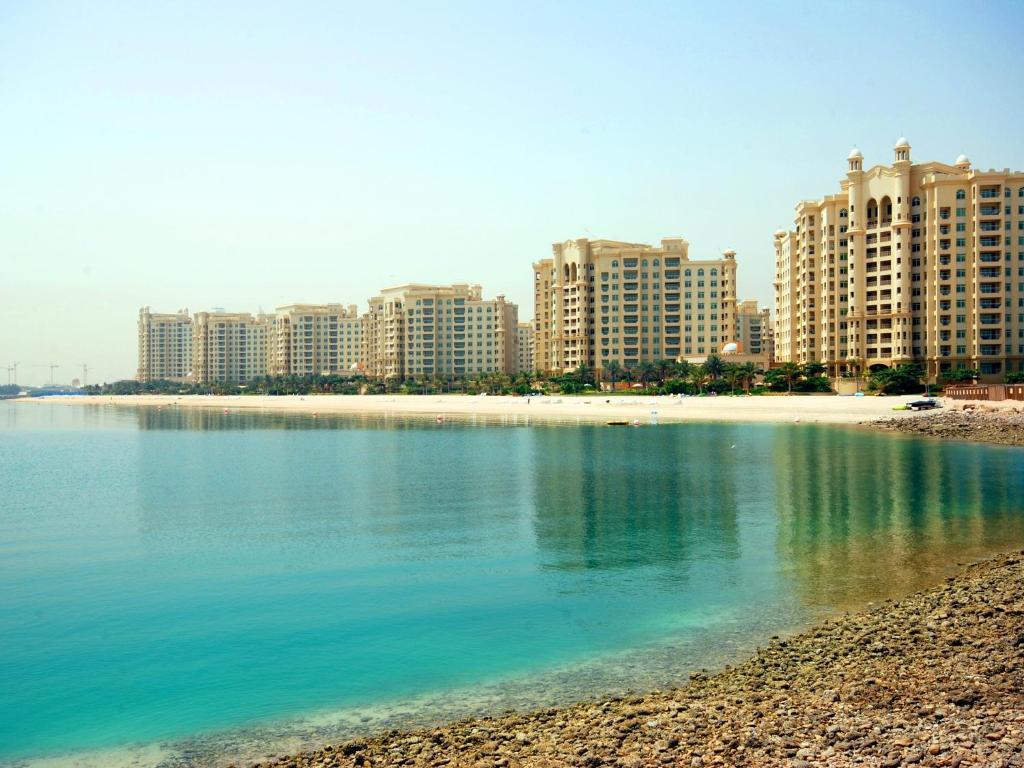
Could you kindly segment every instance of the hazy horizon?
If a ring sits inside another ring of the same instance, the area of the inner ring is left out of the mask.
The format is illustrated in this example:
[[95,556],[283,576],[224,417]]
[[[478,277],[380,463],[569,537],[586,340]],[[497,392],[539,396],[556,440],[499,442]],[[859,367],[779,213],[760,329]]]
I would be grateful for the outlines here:
[[795,203],[837,191],[851,145],[860,146],[867,166],[892,162],[892,146],[901,134],[911,141],[914,161],[951,161],[963,151],[978,168],[1024,168],[1021,91],[1023,7],[1012,3],[834,6],[813,4],[708,6],[580,4],[382,4],[371,7],[312,2],[286,7],[268,3],[89,4],[41,2],[0,4],[0,252],[4,256],[0,286],[0,381],[17,360],[19,384],[44,384],[55,362],[57,382],[69,382],[88,362],[90,383],[135,376],[137,309],[257,311],[296,302],[357,304],[361,309],[379,288],[403,282],[480,282],[487,297],[502,293],[519,305],[521,320],[533,318],[531,262],[550,254],[551,243],[581,236],[657,244],[663,237],[684,236],[695,260],[737,250],[740,298],[772,305],[773,231],[791,227]]

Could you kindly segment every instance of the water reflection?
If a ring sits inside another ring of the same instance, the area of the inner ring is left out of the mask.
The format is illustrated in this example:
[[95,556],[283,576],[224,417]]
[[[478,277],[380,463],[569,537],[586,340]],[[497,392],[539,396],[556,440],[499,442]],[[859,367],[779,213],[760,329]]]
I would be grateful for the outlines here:
[[777,544],[780,566],[792,572],[795,586],[806,601],[819,605],[857,606],[867,598],[896,596],[930,583],[956,565],[992,551],[1024,545],[1024,457],[1020,450],[912,439],[836,428],[779,428],[775,433],[775,508],[779,522]]
[[656,565],[671,566],[697,558],[734,560],[740,555],[736,466],[729,456],[731,435],[699,425],[682,430],[643,430],[592,428],[545,430],[542,448],[536,452],[532,470],[535,537],[545,566],[565,570],[593,569],[614,570]]

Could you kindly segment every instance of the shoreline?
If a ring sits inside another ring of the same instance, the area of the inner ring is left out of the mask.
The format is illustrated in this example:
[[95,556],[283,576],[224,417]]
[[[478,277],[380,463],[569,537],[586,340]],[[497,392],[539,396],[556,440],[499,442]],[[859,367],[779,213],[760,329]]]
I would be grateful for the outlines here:
[[582,423],[604,424],[608,420],[642,424],[688,422],[782,423],[795,422],[856,425],[886,417],[903,419],[920,417],[920,413],[892,409],[916,397],[788,396],[709,396],[699,397],[595,395],[589,396],[548,396],[534,397],[447,395],[337,395],[233,396],[187,395],[57,396],[18,399],[14,403],[42,403],[105,406],[218,409],[227,413],[250,410],[309,415],[383,415],[451,418],[484,417],[544,422],[578,421]]
[[896,766],[1023,765],[1024,729],[1024,552],[1014,552],[967,565],[941,585],[823,622],[797,635],[773,641],[746,661],[713,674],[693,674],[688,685],[675,689],[498,717],[468,718],[437,728],[392,732],[252,764],[261,768],[309,768],[416,765],[488,766],[616,766],[636,768],[652,765],[729,766]]

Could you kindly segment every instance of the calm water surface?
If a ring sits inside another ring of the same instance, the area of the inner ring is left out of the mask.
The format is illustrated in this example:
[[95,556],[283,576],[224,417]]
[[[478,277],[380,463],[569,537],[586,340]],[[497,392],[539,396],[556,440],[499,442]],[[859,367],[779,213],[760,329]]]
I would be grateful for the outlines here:
[[446,715],[563,703],[577,698],[681,683],[693,669],[733,660],[774,633],[798,628],[823,614],[922,586],[969,558],[1024,544],[1024,450],[952,443],[809,425],[690,424],[635,428],[423,422],[372,417],[366,419],[0,403],[0,762],[101,750],[105,764],[126,745],[163,744],[146,759],[203,763],[300,745],[386,725],[413,724]]

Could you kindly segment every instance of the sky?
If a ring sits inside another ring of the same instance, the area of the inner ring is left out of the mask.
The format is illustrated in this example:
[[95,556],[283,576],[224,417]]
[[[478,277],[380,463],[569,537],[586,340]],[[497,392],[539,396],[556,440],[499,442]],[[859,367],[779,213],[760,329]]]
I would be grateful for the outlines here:
[[521,320],[533,318],[531,262],[550,254],[552,243],[580,236],[652,243],[673,235],[687,238],[692,258],[713,258],[729,247],[737,251],[740,297],[772,305],[773,231],[791,226],[796,202],[837,191],[853,144],[865,152],[865,166],[890,162],[897,137],[908,137],[915,161],[951,161],[964,151],[977,167],[1024,168],[1024,3],[844,3],[360,2],[63,2],[0,0],[0,384],[14,361],[21,384],[55,381],[81,378],[84,363],[91,383],[135,376],[137,309],[259,311],[294,302],[339,302],[363,307],[377,289],[404,282],[469,282],[519,303]]

